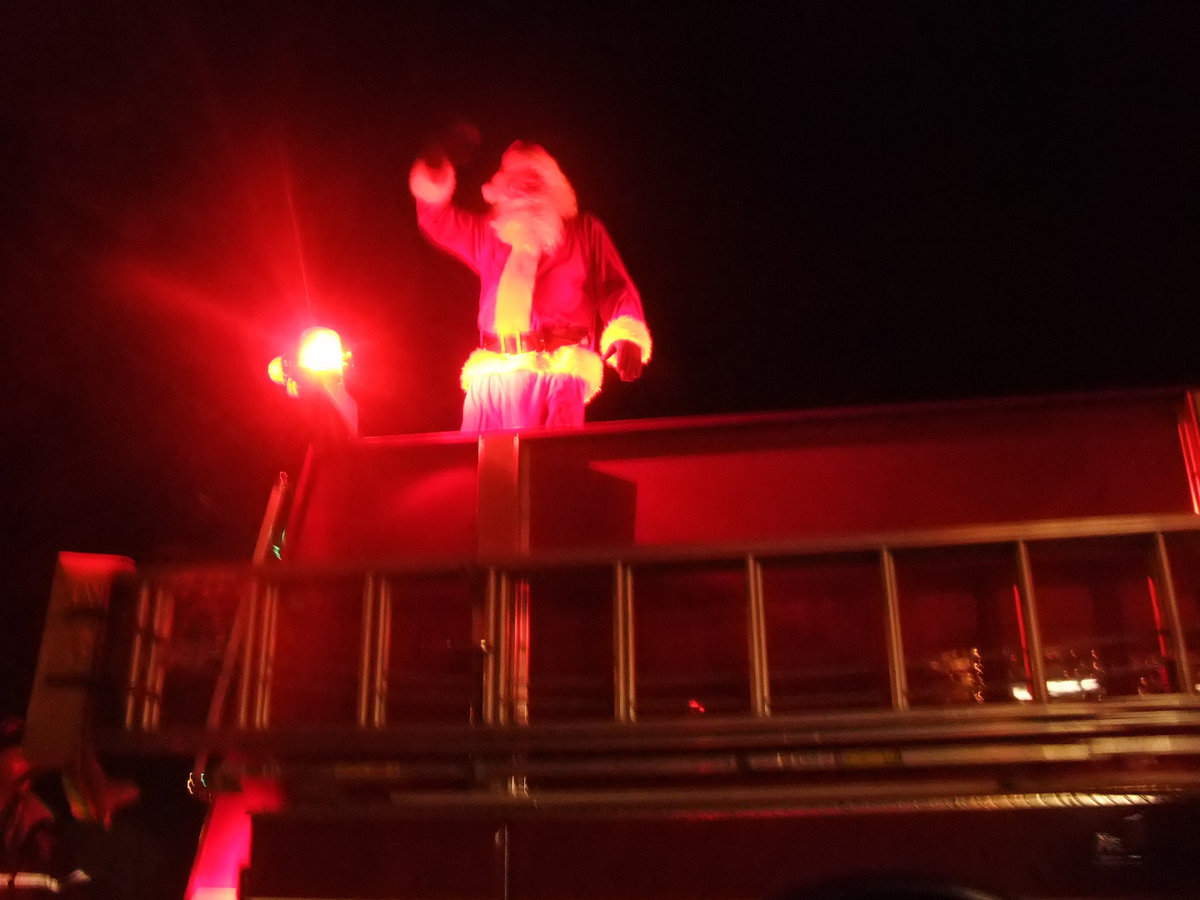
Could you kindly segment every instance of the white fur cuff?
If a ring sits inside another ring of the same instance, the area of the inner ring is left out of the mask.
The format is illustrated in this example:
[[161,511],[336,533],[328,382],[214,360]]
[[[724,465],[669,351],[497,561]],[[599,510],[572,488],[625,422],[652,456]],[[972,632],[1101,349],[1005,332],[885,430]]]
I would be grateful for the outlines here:
[[649,362],[652,352],[652,340],[647,327],[644,322],[631,316],[618,316],[610,321],[601,335],[600,348],[602,356],[607,356],[609,350],[614,343],[619,340],[627,340],[637,345],[641,351],[642,364]]
[[441,169],[433,170],[422,160],[418,159],[414,164],[410,173],[409,185],[414,198],[428,204],[439,205],[448,201],[455,191],[455,171],[450,165],[444,165]]

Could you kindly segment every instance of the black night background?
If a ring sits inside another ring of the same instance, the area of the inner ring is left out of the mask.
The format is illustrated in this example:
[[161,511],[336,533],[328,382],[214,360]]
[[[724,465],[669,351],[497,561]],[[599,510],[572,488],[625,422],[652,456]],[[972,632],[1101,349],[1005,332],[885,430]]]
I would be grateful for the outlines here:
[[609,5],[581,13],[563,4],[53,2],[8,5],[0,15],[0,345],[5,383],[2,466],[4,596],[0,599],[0,714],[22,714],[57,550],[115,552],[139,559],[247,557],[276,471],[297,467],[305,438],[288,400],[266,377],[266,363],[314,321],[339,329],[356,356],[351,385],[368,434],[454,430],[461,410],[456,371],[474,342],[474,277],[420,238],[407,189],[408,166],[424,146],[468,122],[483,140],[459,169],[459,201],[472,204],[511,140],[542,142],[574,182],[582,206],[604,220],[641,291],[656,340],[655,358],[638,384],[609,383],[590,418],[620,419],[1189,384],[1199,381],[1200,6],[1189,2],[969,3],[795,2],[774,13],[764,5]]

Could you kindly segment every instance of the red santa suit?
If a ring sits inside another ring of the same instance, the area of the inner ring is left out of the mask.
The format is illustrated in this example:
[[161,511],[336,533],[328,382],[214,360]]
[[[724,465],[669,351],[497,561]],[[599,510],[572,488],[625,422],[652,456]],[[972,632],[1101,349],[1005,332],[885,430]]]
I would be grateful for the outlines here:
[[[634,346],[634,378],[649,359],[652,347],[639,295],[602,223],[593,216],[575,214],[573,191],[559,206],[565,214],[551,244],[521,251],[519,241],[506,240],[494,217],[470,212],[452,205],[453,178],[434,180],[419,162],[411,180],[419,225],[429,239],[467,264],[480,278],[478,325],[482,341],[463,367],[461,381],[466,394],[462,427],[465,432],[497,428],[570,427],[582,424],[585,404],[600,391],[605,358],[618,369],[621,355],[612,351],[620,341]],[[541,154],[561,180],[556,164],[540,148],[515,145],[505,155],[501,171],[484,190],[485,198],[505,174],[534,154]],[[560,186],[571,191],[564,178]]]

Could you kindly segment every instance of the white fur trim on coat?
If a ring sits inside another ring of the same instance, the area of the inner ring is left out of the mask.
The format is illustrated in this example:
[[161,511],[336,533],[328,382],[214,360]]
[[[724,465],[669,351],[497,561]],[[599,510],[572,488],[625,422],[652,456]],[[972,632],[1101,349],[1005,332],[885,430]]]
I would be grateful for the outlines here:
[[[618,316],[610,321],[601,335],[600,348],[601,356],[605,357],[613,344],[619,340],[627,340],[637,345],[641,351],[641,360],[643,364],[649,362],[652,352],[652,340],[647,327],[644,322],[631,316]],[[611,365],[613,360],[608,360]]]
[[466,392],[473,377],[506,373],[523,370],[572,375],[583,380],[586,386],[585,402],[589,401],[599,392],[603,377],[603,364],[600,356],[593,351],[578,345],[567,345],[550,352],[532,352],[517,354],[504,354],[480,348],[473,351],[464,365],[461,374],[461,386]]
[[[422,160],[418,159],[411,169],[409,182],[410,190],[415,198],[428,204],[439,205],[449,201],[454,192],[456,181],[454,169],[448,164],[437,170],[433,170]],[[441,181],[435,180],[434,175],[439,172],[444,172],[448,169],[448,177]]]

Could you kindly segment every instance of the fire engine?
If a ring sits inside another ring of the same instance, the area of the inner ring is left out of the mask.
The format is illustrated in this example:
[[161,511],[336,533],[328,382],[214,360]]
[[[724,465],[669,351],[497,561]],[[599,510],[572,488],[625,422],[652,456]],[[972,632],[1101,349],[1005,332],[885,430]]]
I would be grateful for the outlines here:
[[591,424],[579,430],[358,437],[336,365],[316,377],[279,364],[277,378],[321,402],[344,427],[313,442],[301,473],[274,486],[253,558],[233,564],[142,566],[127,558],[64,552],[59,560],[21,749],[31,770],[63,772],[94,816],[118,816],[133,792],[110,773],[136,771],[130,760],[185,759],[196,804],[207,810],[185,893],[189,900],[293,898],[445,898],[504,900],[676,898],[1138,898],[1200,895],[1200,870],[1192,843],[1200,823],[1200,440],[1196,394],[1185,389]]

